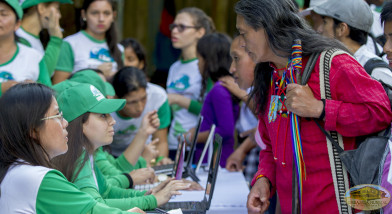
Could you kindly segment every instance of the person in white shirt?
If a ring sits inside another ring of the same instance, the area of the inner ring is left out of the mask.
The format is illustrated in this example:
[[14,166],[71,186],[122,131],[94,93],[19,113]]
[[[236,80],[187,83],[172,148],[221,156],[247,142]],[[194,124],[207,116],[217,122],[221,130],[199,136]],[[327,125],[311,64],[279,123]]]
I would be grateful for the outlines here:
[[[20,3],[24,11],[24,15],[21,24],[21,26],[16,32],[19,42],[40,52],[44,57],[45,62],[48,68],[49,74],[52,75],[58,60],[63,36],[59,22],[61,17],[60,8],[60,3],[72,3],[72,0],[21,0]],[[45,49],[40,39],[40,34],[43,29],[47,29],[50,38]]]
[[[113,156],[119,156],[126,151],[133,151],[135,160],[140,156],[142,151],[148,165],[153,160],[157,158],[149,153],[150,147],[155,143],[159,158],[158,162],[163,162],[160,164],[167,164],[172,162],[168,157],[167,129],[170,124],[171,113],[166,92],[162,87],[148,82],[143,71],[135,67],[124,67],[113,77],[113,85],[117,98],[126,99],[126,104],[124,108],[111,114],[111,115],[117,122],[114,126],[115,133],[113,143],[110,145]],[[159,119],[160,123],[153,132],[145,132],[143,122],[148,115],[155,116]],[[150,145],[143,150],[145,144]]]
[[122,54],[121,52],[122,46],[117,43],[117,37],[116,28],[114,22],[115,17],[114,4],[114,0],[85,0],[82,7],[81,16],[82,30],[72,35],[65,38],[61,49],[60,56],[53,79],[53,85],[68,78],[71,74],[81,69],[92,68],[102,70],[106,78],[111,78],[117,71],[119,69],[123,67]]
[[203,11],[198,8],[191,7],[182,9],[177,14],[174,21],[170,26],[172,43],[174,48],[181,49],[181,59],[177,61],[170,67],[166,85],[166,89],[168,94],[169,103],[172,107],[173,115],[168,139],[170,152],[169,156],[174,158],[175,153],[178,145],[178,137],[182,134],[187,132],[197,125],[197,117],[201,110],[202,105],[200,95],[202,83],[202,79],[198,67],[198,62],[196,54],[196,46],[199,39],[205,35],[214,31],[215,27],[211,19]]

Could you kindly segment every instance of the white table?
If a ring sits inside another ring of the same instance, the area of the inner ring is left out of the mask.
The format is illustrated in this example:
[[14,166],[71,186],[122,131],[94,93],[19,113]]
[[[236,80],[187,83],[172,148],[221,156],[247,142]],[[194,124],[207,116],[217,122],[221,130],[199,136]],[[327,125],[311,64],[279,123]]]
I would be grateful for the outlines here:
[[[230,172],[225,169],[219,169],[212,200],[210,208],[207,212],[209,214],[236,214],[247,213],[246,204],[248,194],[249,190],[244,177],[241,172]],[[202,201],[204,197],[204,191],[182,191],[182,195],[176,197],[170,200],[170,202],[181,201]],[[205,186],[207,179],[207,173],[202,170],[197,175],[200,180],[200,185]]]

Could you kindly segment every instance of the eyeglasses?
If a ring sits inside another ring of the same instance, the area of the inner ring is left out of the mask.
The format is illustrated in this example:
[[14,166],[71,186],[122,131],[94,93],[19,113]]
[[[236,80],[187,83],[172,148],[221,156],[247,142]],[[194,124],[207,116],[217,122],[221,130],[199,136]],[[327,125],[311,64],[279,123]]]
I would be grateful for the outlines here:
[[63,114],[64,113],[60,112],[59,113],[53,116],[46,117],[41,119],[42,120],[47,120],[56,118],[60,118],[60,121],[63,121],[64,119]]
[[177,27],[178,32],[180,32],[180,33],[187,29],[188,28],[193,28],[197,29],[201,27],[195,26],[188,26],[181,24],[170,24],[169,27],[170,31],[173,31],[175,27],[176,29]]

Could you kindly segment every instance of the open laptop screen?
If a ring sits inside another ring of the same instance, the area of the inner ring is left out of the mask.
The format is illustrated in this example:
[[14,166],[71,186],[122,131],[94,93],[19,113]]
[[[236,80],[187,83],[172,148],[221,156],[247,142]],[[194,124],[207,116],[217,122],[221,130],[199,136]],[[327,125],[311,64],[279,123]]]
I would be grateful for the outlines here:
[[195,132],[191,143],[191,148],[187,157],[186,164],[187,162],[187,166],[185,167],[190,167],[193,161],[194,154],[196,149],[197,139],[198,134],[200,130],[201,124],[203,120],[203,116],[201,114],[198,118],[198,124],[197,124]]
[[219,134],[215,134],[215,136],[213,144],[213,150],[212,159],[209,167],[208,176],[205,195],[207,200],[207,210],[209,209],[211,202],[211,201],[213,194],[218,171],[221,154],[222,148],[222,138]]
[[177,180],[181,180],[182,178],[183,169],[185,150],[185,137],[182,135],[181,134],[180,143],[176,154],[176,158],[174,167],[174,171],[173,175],[175,175],[175,179]]

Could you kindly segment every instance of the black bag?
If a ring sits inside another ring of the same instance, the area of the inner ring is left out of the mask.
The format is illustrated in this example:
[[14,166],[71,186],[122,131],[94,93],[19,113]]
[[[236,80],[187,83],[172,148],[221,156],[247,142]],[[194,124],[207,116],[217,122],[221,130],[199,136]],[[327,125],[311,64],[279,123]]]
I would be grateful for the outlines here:
[[[341,161],[351,178],[351,186],[363,184],[374,184],[379,185],[379,167],[390,136],[390,130],[389,126],[386,130],[368,137],[361,143],[357,149],[348,151],[344,151],[337,141],[324,129],[316,119],[315,121],[317,125],[326,136],[338,153]],[[308,80],[318,58],[319,54],[312,54],[310,57],[302,75],[302,80],[301,84],[305,85]],[[333,55],[334,52],[339,51],[335,49],[327,50],[325,56],[332,56],[331,58],[326,57],[319,63],[323,63],[323,69],[320,69],[320,73],[323,72],[323,76],[329,76],[330,67]],[[325,87],[325,91],[330,92],[329,82],[324,84]],[[332,99],[327,95],[326,99]]]

